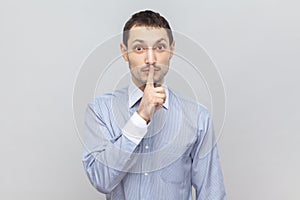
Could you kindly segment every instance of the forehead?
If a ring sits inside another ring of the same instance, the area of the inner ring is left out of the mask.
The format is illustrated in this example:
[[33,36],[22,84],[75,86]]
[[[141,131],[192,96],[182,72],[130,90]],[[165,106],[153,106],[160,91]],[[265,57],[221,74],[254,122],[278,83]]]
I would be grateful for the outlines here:
[[144,43],[151,44],[153,44],[159,40],[163,39],[167,42],[169,42],[167,31],[163,28],[145,27],[134,27],[129,30],[129,35],[128,42],[129,46],[132,42],[139,41],[144,41]]

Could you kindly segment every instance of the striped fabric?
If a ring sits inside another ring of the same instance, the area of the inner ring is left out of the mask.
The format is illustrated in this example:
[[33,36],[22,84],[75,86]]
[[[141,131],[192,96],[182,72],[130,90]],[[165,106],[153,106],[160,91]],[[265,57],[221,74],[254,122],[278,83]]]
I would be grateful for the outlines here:
[[139,99],[132,107],[128,107],[129,103],[128,87],[96,98],[88,105],[85,118],[83,164],[88,177],[93,186],[99,191],[106,194],[106,199],[121,200],[192,200],[192,186],[196,189],[196,200],[221,200],[226,199],[222,173],[216,143],[214,136],[211,116],[206,108],[190,100],[184,99],[168,88],[168,110],[164,107],[158,110],[152,118],[145,136],[138,145],[122,135],[122,129],[126,123],[137,109],[139,104]]

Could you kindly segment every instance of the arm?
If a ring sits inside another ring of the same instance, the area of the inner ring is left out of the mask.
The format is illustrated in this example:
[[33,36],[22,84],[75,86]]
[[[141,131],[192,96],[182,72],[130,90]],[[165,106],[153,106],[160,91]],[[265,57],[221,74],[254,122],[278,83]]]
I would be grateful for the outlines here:
[[196,191],[196,200],[226,200],[226,195],[221,168],[216,141],[215,142],[213,127],[211,118],[207,111],[206,112],[202,112],[199,121],[198,139],[192,153],[193,160],[192,169],[192,183]]
[[86,146],[83,161],[86,172],[92,184],[102,193],[109,193],[119,184],[130,169],[136,162],[136,156],[132,156],[137,146],[147,132],[147,128],[146,121],[149,122],[155,111],[162,107],[166,97],[166,95],[163,87],[154,87],[153,77],[154,75],[154,68],[150,66],[147,83],[145,87],[143,96],[137,112],[133,114],[122,130],[118,129],[117,125],[112,123],[112,119],[108,116],[113,111],[105,104],[105,100],[100,102],[96,102],[93,104],[89,104],[86,114],[85,121],[85,142]]
[[109,111],[104,104],[100,106],[95,102],[88,105],[85,118],[85,127],[84,132],[85,136],[84,141],[85,149],[84,147],[83,164],[90,181],[97,190],[103,193],[109,193],[119,184],[135,162],[132,155],[138,144],[133,142],[122,134],[122,130],[115,128],[111,123],[108,113]]

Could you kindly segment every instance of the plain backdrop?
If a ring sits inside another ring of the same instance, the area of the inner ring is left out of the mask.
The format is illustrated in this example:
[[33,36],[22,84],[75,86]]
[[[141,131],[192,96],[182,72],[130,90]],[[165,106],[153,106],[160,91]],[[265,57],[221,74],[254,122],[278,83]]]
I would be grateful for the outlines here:
[[77,74],[84,60],[95,47],[114,35],[120,33],[125,22],[137,10],[150,9],[158,11],[170,21],[172,28],[192,38],[205,48],[217,66],[223,78],[227,97],[227,114],[224,128],[218,144],[224,174],[227,193],[230,200],[300,200],[300,162],[299,157],[300,147],[299,143],[300,105],[299,83],[300,23],[299,2],[288,0],[234,0],[222,1],[218,0],[202,1],[152,1],[130,0],[125,1],[67,0],[40,1],[36,0],[21,1],[13,0],[0,0],[0,89],[1,93],[0,104],[0,153],[1,157],[0,174],[0,199],[10,200],[23,199],[63,200],[104,199],[103,195],[97,192],[90,184],[84,172],[81,160],[82,146],[77,133],[73,119],[72,102],[72,93]]

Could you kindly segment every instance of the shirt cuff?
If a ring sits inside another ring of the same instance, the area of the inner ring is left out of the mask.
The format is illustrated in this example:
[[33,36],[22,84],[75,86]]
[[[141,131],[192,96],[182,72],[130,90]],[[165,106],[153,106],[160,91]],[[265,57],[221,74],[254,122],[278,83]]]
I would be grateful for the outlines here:
[[135,112],[128,121],[122,130],[123,135],[136,144],[139,144],[145,135],[148,127],[146,121],[136,112]]

